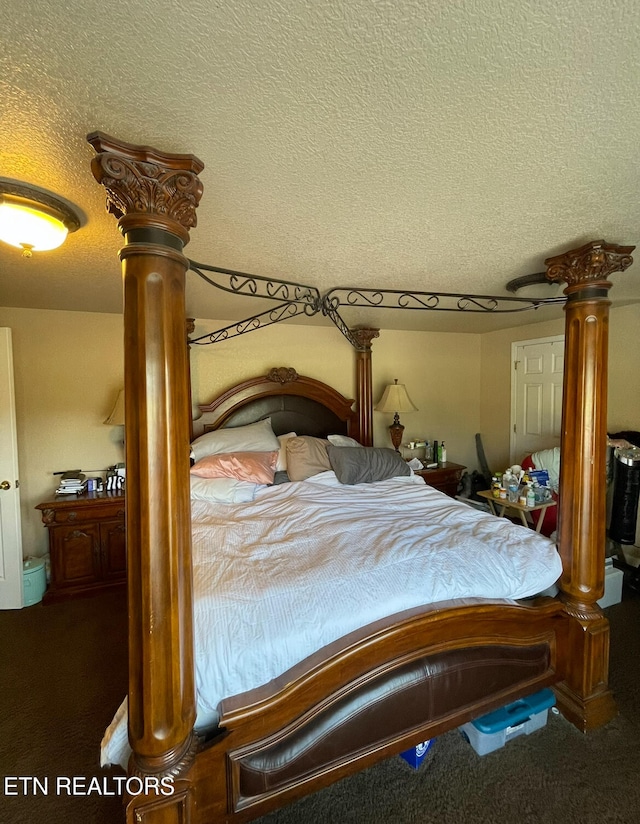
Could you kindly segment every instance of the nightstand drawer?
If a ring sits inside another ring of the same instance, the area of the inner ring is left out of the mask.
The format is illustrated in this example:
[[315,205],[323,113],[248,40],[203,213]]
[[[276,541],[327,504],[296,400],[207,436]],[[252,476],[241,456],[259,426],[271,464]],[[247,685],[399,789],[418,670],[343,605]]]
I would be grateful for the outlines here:
[[435,488],[452,497],[456,496],[459,483],[466,467],[449,461],[435,468],[415,471],[415,474],[423,478],[426,484]]

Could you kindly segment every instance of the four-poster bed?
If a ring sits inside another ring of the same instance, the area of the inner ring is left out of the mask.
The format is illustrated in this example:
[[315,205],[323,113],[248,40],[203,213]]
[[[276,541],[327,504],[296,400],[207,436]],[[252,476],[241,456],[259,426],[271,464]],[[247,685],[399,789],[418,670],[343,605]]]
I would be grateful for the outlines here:
[[[192,155],[166,155],[148,147],[129,146],[96,132],[88,138],[98,154],[91,163],[95,177],[106,188],[109,208],[117,217],[126,242],[121,252],[124,288],[129,632],[129,709],[130,773],[142,776],[173,776],[176,790],[170,797],[136,796],[128,800],[127,821],[153,823],[246,821],[547,684],[554,686],[560,711],[583,732],[607,722],[617,711],[607,684],[609,625],[596,602],[603,592],[605,531],[606,376],[609,274],[629,267],[632,249],[598,241],[546,261],[548,278],[567,282],[559,551],[562,561],[559,596],[522,603],[484,599],[451,600],[414,608],[380,619],[324,646],[266,685],[220,702],[220,728],[206,740],[194,734],[195,706],[189,476],[190,417],[188,359],[185,338],[184,282],[188,261],[182,254],[202,191],[198,176],[203,164]],[[329,387],[276,379],[235,389],[212,405],[213,427],[223,425],[250,400],[279,397],[287,387],[332,409],[362,444],[371,445],[371,342],[377,331],[352,330],[356,351],[357,421]]]

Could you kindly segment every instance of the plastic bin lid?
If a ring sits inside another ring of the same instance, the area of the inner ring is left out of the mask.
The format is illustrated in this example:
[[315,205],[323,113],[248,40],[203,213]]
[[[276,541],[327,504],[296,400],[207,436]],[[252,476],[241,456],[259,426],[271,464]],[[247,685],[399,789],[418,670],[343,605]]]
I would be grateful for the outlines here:
[[44,560],[39,558],[33,557],[29,557],[23,561],[23,572],[31,572],[39,569],[44,566]]
[[473,725],[482,733],[494,733],[528,720],[531,716],[551,707],[555,704],[555,696],[552,690],[546,688],[536,693],[511,703],[474,721]]

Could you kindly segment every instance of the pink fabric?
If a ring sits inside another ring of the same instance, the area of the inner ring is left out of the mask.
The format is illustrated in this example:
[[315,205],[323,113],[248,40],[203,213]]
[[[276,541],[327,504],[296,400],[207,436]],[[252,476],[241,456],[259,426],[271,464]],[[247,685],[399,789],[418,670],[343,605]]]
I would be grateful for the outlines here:
[[269,452],[241,452],[225,453],[206,456],[195,463],[191,468],[191,474],[204,478],[231,478],[241,481],[248,481],[261,484],[269,484],[273,483],[279,451]]

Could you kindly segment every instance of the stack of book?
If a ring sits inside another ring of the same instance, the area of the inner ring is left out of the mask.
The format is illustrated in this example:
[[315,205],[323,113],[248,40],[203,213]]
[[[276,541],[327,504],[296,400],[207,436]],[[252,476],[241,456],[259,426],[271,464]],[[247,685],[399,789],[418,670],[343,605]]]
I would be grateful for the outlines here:
[[78,471],[70,471],[62,474],[60,482],[55,494],[77,494],[83,491],[83,482],[85,479],[85,475]]

